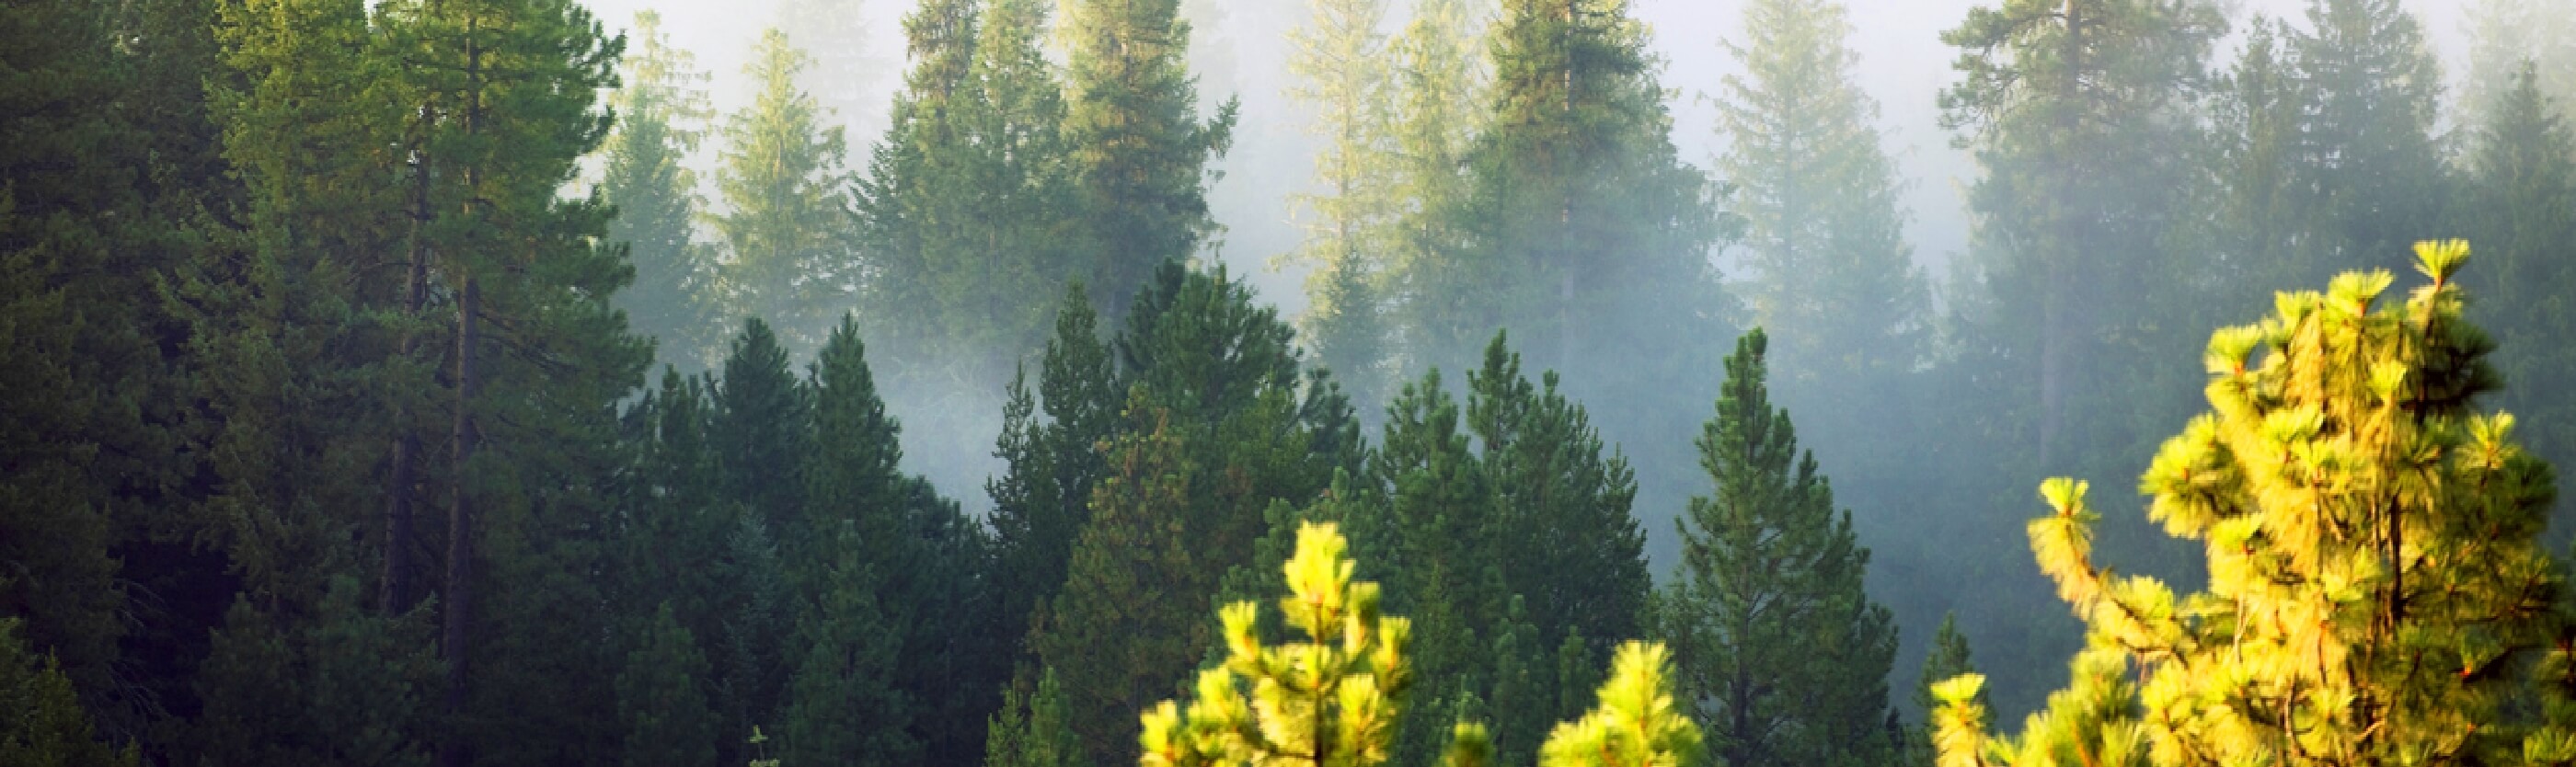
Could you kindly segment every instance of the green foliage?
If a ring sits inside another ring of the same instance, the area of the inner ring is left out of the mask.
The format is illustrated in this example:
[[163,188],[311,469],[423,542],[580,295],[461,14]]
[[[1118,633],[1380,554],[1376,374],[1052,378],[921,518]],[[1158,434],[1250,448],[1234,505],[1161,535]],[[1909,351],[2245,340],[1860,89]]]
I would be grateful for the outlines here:
[[984,767],[1072,767],[1082,756],[1081,746],[1069,726],[1063,690],[1054,672],[1042,672],[1033,690],[1026,692],[1017,689],[1007,690],[1002,707],[989,725]]
[[815,605],[798,622],[793,652],[799,660],[788,684],[780,717],[781,760],[787,764],[903,764],[919,758],[921,744],[906,731],[911,703],[895,686],[894,677],[902,661],[903,625],[889,620],[878,595],[882,576],[864,556],[856,536],[845,531],[839,535]]
[[2286,44],[2299,79],[2306,121],[2300,149],[2310,160],[2301,164],[2300,185],[2315,190],[2309,222],[2319,243],[2295,276],[2303,282],[2320,280],[2347,268],[2391,265],[2417,234],[2443,226],[2440,199],[2449,180],[2436,129],[2441,116],[2441,74],[2420,22],[2395,0],[2310,0],[2306,13],[2309,29],[2289,35]]
[[1389,129],[1387,38],[1380,30],[1387,10],[1384,0],[1312,0],[1310,24],[1287,33],[1293,50],[1287,67],[1299,82],[1289,93],[1314,110],[1306,131],[1326,141],[1315,161],[1315,179],[1324,192],[1297,196],[1296,203],[1314,217],[1303,224],[1307,234],[1299,249],[1281,258],[1314,265],[1305,285],[1313,304],[1305,323],[1323,364],[1343,375],[1361,401],[1378,402],[1390,334],[1380,318],[1382,299],[1378,275],[1385,270],[1397,201],[1391,194],[1395,149]]
[[2576,411],[2545,384],[2576,373],[2576,357],[2560,339],[2576,327],[2576,306],[2571,306],[2570,287],[2576,285],[2576,262],[2568,258],[2568,243],[2576,243],[2576,133],[2566,122],[2563,103],[2547,96],[2536,66],[2527,66],[2489,112],[2490,121],[2480,127],[2469,171],[2476,184],[2463,198],[2458,218],[2493,268],[2479,270],[2494,276],[2481,285],[2482,297],[2469,311],[2479,322],[2494,329],[2501,344],[2495,364],[2512,387],[2501,394],[2498,402],[2519,414],[2526,441],[2534,453],[2555,463],[2576,457]]
[[2563,0],[2481,0],[2468,6],[2465,24],[2469,36],[2468,67],[2458,101],[2470,125],[2495,123],[2511,94],[2519,85],[2516,80],[2527,64],[2538,70],[2547,98],[2562,104],[2576,98],[2576,7]]
[[1178,0],[1073,0],[1065,3],[1061,38],[1067,42],[1065,136],[1089,260],[1082,273],[1096,304],[1114,321],[1126,317],[1130,295],[1165,263],[1189,258],[1217,231],[1205,200],[1207,163],[1222,156],[1231,140],[1237,106],[1230,99],[1203,123],[1197,113],[1196,79],[1186,71],[1191,27],[1178,17]]
[[175,746],[208,764],[355,763],[416,766],[429,764],[430,748],[437,735],[435,697],[442,668],[431,645],[433,622],[426,609],[400,616],[373,615],[360,601],[366,592],[352,577],[334,577],[315,615],[299,620],[237,600],[225,614],[224,624],[212,630],[205,663],[194,678],[196,696],[206,711]]
[[679,624],[668,602],[659,608],[616,679],[619,715],[624,728],[623,764],[629,767],[662,767],[714,764],[720,722],[703,686],[711,670],[688,629]]
[[1412,672],[1406,657],[1411,634],[1410,620],[1380,615],[1377,584],[1352,580],[1357,564],[1343,555],[1347,544],[1333,524],[1307,523],[1299,528],[1295,555],[1282,565],[1289,594],[1278,602],[1284,622],[1307,640],[1266,647],[1258,629],[1258,603],[1239,601],[1220,610],[1227,656],[1220,666],[1202,671],[1186,715],[1180,705],[1167,699],[1142,715],[1143,766],[1166,767],[1249,763],[1343,767],[1366,767],[1388,761],[1399,715],[1406,702]]
[[1682,683],[1726,764],[1739,766],[1886,763],[1904,744],[1890,740],[1886,677],[1896,650],[1896,628],[1887,610],[1869,599],[1862,586],[1871,553],[1858,544],[1847,510],[1839,510],[1812,454],[1801,452],[1788,413],[1771,405],[1767,382],[1767,337],[1758,327],[1739,340],[1713,417],[1696,443],[1715,493],[1691,498],[1687,514],[1676,523],[1683,540],[1683,561],[1659,603],[1663,634],[1674,647]]
[[639,11],[633,24],[634,49],[623,62],[620,91],[610,101],[620,121],[606,142],[600,190],[603,200],[618,212],[609,227],[609,240],[626,243],[636,274],[633,287],[618,300],[638,335],[657,339],[661,360],[693,371],[709,367],[723,326],[712,249],[695,238],[696,222],[703,205],[697,192],[698,178],[684,163],[698,148],[711,113],[703,86],[710,76],[696,69],[695,57],[671,43],[656,11]]
[[716,409],[709,433],[725,499],[745,505],[770,531],[793,534],[807,530],[801,512],[802,468],[813,439],[811,430],[812,394],[790,369],[788,352],[766,322],[753,317],[733,342],[714,395]]
[[20,618],[0,619],[0,714],[0,762],[28,767],[100,767],[139,764],[139,753],[131,748],[120,750],[96,740],[89,714],[81,708],[70,679],[62,673],[59,663],[49,655],[38,658],[19,635]]
[[797,77],[811,65],[811,57],[791,45],[785,32],[770,28],[755,45],[745,71],[759,89],[751,103],[727,118],[719,133],[726,140],[716,184],[726,212],[714,221],[728,248],[718,272],[729,315],[769,318],[795,350],[819,348],[848,280],[845,159],[846,147],[842,129],[828,124],[811,95],[798,87]]
[[1081,286],[1070,286],[1041,360],[1037,396],[1031,396],[1024,369],[1013,381],[994,455],[1007,463],[1006,473],[986,485],[995,506],[991,516],[999,561],[996,589],[1002,596],[1002,619],[1007,622],[1029,621],[1063,587],[1074,542],[1091,516],[1091,491],[1110,468],[1101,446],[1115,435],[1124,403],[1110,344],[1099,336],[1096,316]]
[[2139,482],[2153,518],[2174,535],[2206,542],[2209,589],[2184,597],[2151,577],[2113,575],[2093,563],[2086,483],[2060,478],[2040,488],[2051,509],[2027,528],[2038,563],[2088,626],[2088,648],[2074,661],[2073,680],[2014,738],[1990,738],[1974,674],[1936,685],[1941,765],[2060,764],[2078,756],[2097,764],[2446,764],[2563,761],[2563,706],[2539,723],[2508,713],[2509,701],[2528,694],[2564,701],[2566,666],[2560,568],[2536,542],[2554,494],[2551,470],[2515,444],[2513,416],[2478,412],[2476,399],[2498,383],[2483,358],[2492,344],[2462,317],[2457,272],[2469,253],[2465,241],[2419,244],[2419,269],[2431,280],[2398,302],[2380,303],[2395,279],[2387,272],[2346,272],[2324,292],[2281,293],[2265,322],[2217,331],[2206,356],[2208,412],[2167,443]]

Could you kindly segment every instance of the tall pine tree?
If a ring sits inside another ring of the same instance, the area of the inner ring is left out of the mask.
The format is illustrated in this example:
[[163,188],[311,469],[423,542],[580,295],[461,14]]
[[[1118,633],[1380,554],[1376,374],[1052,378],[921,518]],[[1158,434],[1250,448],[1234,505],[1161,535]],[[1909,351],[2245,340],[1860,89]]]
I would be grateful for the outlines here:
[[810,57],[792,45],[786,33],[770,28],[756,44],[745,72],[759,88],[752,102],[728,118],[719,134],[726,140],[716,181],[726,212],[714,221],[728,248],[718,272],[730,315],[767,317],[792,350],[818,349],[852,278],[847,251],[845,145],[842,128],[828,124],[812,96],[800,88],[797,76],[811,66]]

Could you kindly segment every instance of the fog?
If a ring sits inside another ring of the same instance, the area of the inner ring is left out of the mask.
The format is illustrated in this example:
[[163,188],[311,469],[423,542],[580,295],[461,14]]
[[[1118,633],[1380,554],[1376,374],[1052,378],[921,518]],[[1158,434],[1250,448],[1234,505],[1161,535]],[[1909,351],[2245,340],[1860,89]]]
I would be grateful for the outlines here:
[[[1203,113],[1225,98],[1241,99],[1241,119],[1208,197],[1223,232],[1206,255],[1224,261],[1290,318],[1304,311],[1306,264],[1280,263],[1301,237],[1294,195],[1315,188],[1313,158],[1319,142],[1308,132],[1307,108],[1289,97],[1286,31],[1304,22],[1309,10],[1297,0],[1186,0],[1183,9],[1194,25],[1192,58]],[[1851,0],[1858,76],[1881,110],[1878,125],[1904,179],[1905,239],[1938,292],[1949,265],[1971,246],[1966,191],[1978,176],[1976,164],[1938,124],[1937,92],[1956,81],[1953,49],[1939,39],[1980,0]],[[1844,489],[1864,542],[1879,550],[1871,588],[1880,600],[1895,600],[1905,642],[1892,684],[1908,690],[1923,639],[1943,612],[1973,609],[1974,595],[1948,593],[1969,581],[1943,573],[1962,568],[2002,568],[2037,600],[2049,587],[2026,560],[1968,564],[1946,561],[1936,542],[1972,539],[1988,551],[2016,551],[2026,507],[2006,508],[1978,521],[1916,514],[1903,499],[1935,488],[1875,487],[1871,477],[1835,473],[1837,460],[1872,448],[1827,437],[1810,442]],[[906,469],[926,475],[973,512],[990,507],[981,487],[1003,467],[990,453],[1000,422],[1001,382],[913,376],[887,372],[889,407],[905,422]],[[1723,150],[1710,93],[1739,68],[1718,41],[1737,35],[1742,3],[1726,0],[1635,0],[1632,12],[1650,25],[1674,126],[1672,138],[1684,160],[1706,170]],[[670,34],[715,76],[709,86],[719,116],[749,98],[742,66],[750,43],[764,27],[781,23],[795,36],[798,24],[779,3],[597,0],[591,6],[614,27],[645,8],[660,11]],[[1642,490],[1635,513],[1644,521],[1658,578],[1673,565],[1672,519],[1706,478],[1688,474],[1687,444],[1621,444],[1640,463]],[[862,3],[868,56],[880,65],[862,78],[879,105],[838,116],[848,130],[852,165],[863,169],[867,150],[885,129],[883,104],[902,82],[900,15],[911,9],[901,0],[841,0]],[[2071,645],[2075,623],[2062,612],[2029,625],[2001,613],[1970,621],[1970,634],[2006,657],[2060,657]],[[2408,0],[2443,59],[2444,73],[2455,84],[2466,69],[2463,10],[2450,0]],[[2232,30],[2259,13],[2303,23],[2300,0],[2240,0],[2227,6]],[[2046,684],[2058,671],[2047,662],[2011,671],[2023,686]],[[1703,403],[1715,396],[1713,380],[1672,382]],[[1724,275],[1735,275],[1737,252],[1710,253]],[[2233,35],[2210,59],[2221,69],[2233,58]],[[1704,411],[1670,415],[1677,422],[1707,418]],[[2028,695],[2015,695],[2006,706],[2035,704]],[[1894,442],[1926,436],[1893,433],[1882,438]],[[1395,3],[1390,26],[1401,21],[1404,3]],[[2122,477],[2094,477],[2104,485],[2122,485]]]

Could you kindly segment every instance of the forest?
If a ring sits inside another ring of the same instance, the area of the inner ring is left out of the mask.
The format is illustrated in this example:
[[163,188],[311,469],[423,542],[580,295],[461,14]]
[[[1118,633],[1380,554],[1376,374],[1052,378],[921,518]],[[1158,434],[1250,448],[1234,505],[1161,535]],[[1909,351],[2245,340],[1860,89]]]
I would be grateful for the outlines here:
[[[1937,88],[1894,87],[1865,75],[1873,16],[1924,12],[1894,0],[1724,0],[1724,39],[1668,40],[1646,14],[1672,0],[788,0],[717,52],[696,3],[598,13],[579,0],[11,0],[0,12],[0,767],[575,767],[1943,767],[2576,766],[2576,532],[2552,473],[2576,448],[2576,0],[1976,0],[1909,35],[1941,51]],[[1904,109],[1935,115],[1961,210],[1926,210],[1920,154],[1889,127]],[[1725,58],[1723,76],[1673,63],[1684,47]]]

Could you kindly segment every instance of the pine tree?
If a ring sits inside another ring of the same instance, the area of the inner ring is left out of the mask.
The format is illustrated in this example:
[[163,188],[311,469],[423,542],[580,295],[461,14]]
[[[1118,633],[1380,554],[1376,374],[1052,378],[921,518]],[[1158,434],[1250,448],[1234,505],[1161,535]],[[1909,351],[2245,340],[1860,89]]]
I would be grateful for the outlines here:
[[[1400,390],[1388,408],[1380,446],[1369,461],[1369,478],[1386,500],[1378,538],[1367,543],[1384,558],[1395,607],[1418,617],[1421,627],[1417,653],[1425,703],[1407,718],[1407,734],[1398,742],[1399,761],[1418,762],[1433,758],[1444,745],[1436,728],[1443,718],[1459,718],[1472,701],[1490,701],[1502,666],[1526,666],[1533,649],[1527,642],[1509,639],[1521,627],[1506,583],[1500,541],[1500,501],[1485,465],[1473,454],[1469,435],[1462,428],[1460,406],[1442,385],[1437,368]],[[1537,735],[1524,729],[1504,731],[1517,747],[1535,743]],[[1503,712],[1514,715],[1546,715],[1539,706]]]
[[2307,10],[2309,29],[2293,33],[2286,42],[2299,77],[2305,115],[2300,183],[2318,194],[2310,225],[2321,244],[2296,276],[2303,281],[2322,280],[2331,273],[2355,267],[2382,266],[2418,234],[2442,225],[2438,191],[2448,180],[2436,126],[2440,114],[2441,73],[2419,22],[2395,0],[2310,0]]
[[2528,446],[2543,459],[2576,458],[2576,412],[2542,386],[2576,371],[2576,359],[2558,339],[2576,327],[2576,307],[2571,307],[2568,289],[2576,283],[2576,259],[2571,257],[2571,244],[2576,244],[2576,131],[2569,127],[2560,103],[2549,99],[2534,65],[2528,65],[2491,112],[2491,121],[2480,127],[2469,171],[2476,183],[2459,218],[2494,265],[2486,300],[2478,302],[2471,312],[2503,342],[2496,364],[2508,383],[2523,385],[2502,394],[2499,402],[2520,412]]
[[694,371],[710,366],[722,326],[715,290],[712,253],[694,237],[701,208],[696,175],[684,165],[697,148],[711,113],[703,87],[709,75],[696,69],[695,57],[674,45],[662,28],[659,14],[649,10],[637,13],[632,33],[636,48],[624,61],[620,89],[612,101],[620,122],[606,143],[601,194],[618,213],[610,226],[609,239],[625,243],[636,272],[635,284],[620,300],[637,335],[657,338],[661,360]]
[[[1941,703],[1935,694],[1935,687],[1946,680],[1977,673],[1967,640],[1959,631],[1954,615],[1946,614],[1930,642],[1918,678],[1914,700],[1915,704],[1926,716],[1925,722],[1914,732],[1908,763],[1928,767],[1937,763],[1938,753],[1934,744],[1939,732],[1930,719],[1939,709]],[[1981,693],[1974,701],[1979,707],[1988,705]]]
[[1258,603],[1248,600],[1231,603],[1220,611],[1226,656],[1219,666],[1201,671],[1185,719],[1181,705],[1166,699],[1142,715],[1142,765],[1149,767],[1200,767],[1204,765],[1252,763],[1325,767],[1367,767],[1387,761],[1413,678],[1407,655],[1412,630],[1409,619],[1381,615],[1377,583],[1351,580],[1357,564],[1343,555],[1347,544],[1333,524],[1306,523],[1298,530],[1296,552],[1283,566],[1289,595],[1279,600],[1282,620],[1307,641],[1267,646],[1261,636]]
[[1683,765],[1697,763],[1703,751],[1704,736],[1676,695],[1676,668],[1662,644],[1631,642],[1621,645],[1614,654],[1609,678],[1598,691],[1599,706],[1578,720],[1561,724],[1549,735],[1540,760],[1541,767],[1612,767],[1616,765]]
[[86,765],[138,765],[140,752],[131,749],[119,750],[97,740],[88,713],[81,708],[70,679],[64,675],[57,660],[31,652],[19,635],[20,617],[0,618],[0,711],[8,715],[0,717],[0,761],[28,767],[78,767]]
[[1756,319],[1784,342],[1779,372],[1791,391],[1812,391],[1815,402],[1845,402],[1915,364],[1900,351],[1919,348],[1928,325],[1928,290],[1903,238],[1902,183],[1882,144],[1877,103],[1861,90],[1853,70],[1859,55],[1846,42],[1853,32],[1845,6],[1832,0],[1761,0],[1744,8],[1745,41],[1725,45],[1747,72],[1725,78],[1719,132],[1729,143],[1715,170],[1735,186],[1732,211],[1745,219],[1746,261],[1753,275],[1747,297]]
[[1466,159],[1485,107],[1489,76],[1482,52],[1470,42],[1482,37],[1481,16],[1462,0],[1421,0],[1404,30],[1388,45],[1392,64],[1388,118],[1394,177],[1387,190],[1396,206],[1387,262],[1374,291],[1390,315],[1387,329],[1403,357],[1397,369],[1409,369],[1414,358],[1442,356],[1447,350],[1428,340],[1420,329],[1457,308],[1430,298],[1460,293],[1447,285],[1472,273],[1463,264],[1469,223],[1462,214],[1473,185]]
[[2181,303],[2138,288],[2176,282],[2157,278],[2165,252],[2154,246],[2181,213],[2184,147],[2199,139],[2184,116],[2202,76],[2203,61],[2223,22],[2215,8],[2197,0],[2010,0],[1971,11],[1962,25],[1943,34],[1943,41],[1961,50],[1961,82],[1942,92],[1943,121],[1976,156],[1983,171],[1969,198],[1979,216],[1974,267],[1996,301],[1985,343],[2006,348],[2017,365],[2032,365],[2006,379],[2035,382],[2037,391],[2017,394],[2017,401],[2036,403],[2033,412],[2010,421],[2043,466],[2066,460],[2071,445],[2104,444],[2115,437],[2078,433],[2071,421],[2074,398],[2085,394],[2080,376],[2102,363],[2088,355],[2108,328],[2146,316],[2152,307]]
[[2499,118],[2527,61],[2536,67],[2546,96],[2559,105],[2576,102],[2576,5],[2562,0],[2481,0],[2468,8],[2469,64],[2459,102],[2470,125],[2491,124]]
[[1070,0],[1059,33],[1068,46],[1065,133],[1079,205],[1088,223],[1084,243],[1091,257],[1082,274],[1096,304],[1114,323],[1126,317],[1129,300],[1162,263],[1190,257],[1216,233],[1205,199],[1208,164],[1222,156],[1230,142],[1237,107],[1230,99],[1205,123],[1199,118],[1195,78],[1186,70],[1191,27],[1177,16],[1178,0]]
[[1079,743],[1067,724],[1064,694],[1055,674],[1050,671],[1041,674],[1033,689],[1025,693],[1017,689],[1006,691],[1004,704],[989,726],[984,767],[1072,767],[1082,755]]
[[318,602],[291,614],[257,608],[246,597],[232,602],[221,624],[209,631],[206,655],[192,679],[194,698],[204,707],[187,732],[164,746],[214,764],[358,763],[427,765],[437,742],[441,667],[435,647],[437,621],[424,609],[397,616],[385,616],[362,604],[368,591],[352,575],[333,576]]
[[755,45],[745,72],[760,88],[752,103],[727,118],[720,134],[726,141],[716,181],[726,212],[714,221],[728,248],[718,271],[729,311],[733,316],[761,316],[776,324],[791,349],[810,350],[819,346],[850,279],[847,260],[845,146],[842,129],[828,124],[812,96],[798,86],[798,76],[811,66],[811,58],[791,44],[785,32],[770,28]]
[[1194,542],[1205,532],[1190,525],[1198,481],[1204,470],[1167,411],[1152,410],[1139,398],[1129,400],[1132,425],[1108,447],[1113,472],[1101,480],[1091,502],[1092,514],[1074,546],[1066,581],[1053,600],[1046,627],[1034,637],[1033,647],[1044,667],[1061,676],[1066,690],[1070,728],[1085,750],[1084,764],[1113,764],[1135,742],[1137,722],[1132,714],[1168,692],[1172,670],[1188,667],[1211,637],[1200,610],[1214,595],[1215,582],[1207,577]]
[[872,24],[867,3],[862,0],[790,0],[779,5],[776,28],[791,30],[794,44],[812,55],[812,66],[795,77],[798,88],[814,96],[822,124],[860,131],[871,130],[885,117],[883,95],[878,84],[889,74],[888,56],[872,49]]
[[[2079,755],[2098,764],[2202,764],[2563,763],[2576,755],[2566,724],[2566,617],[2556,601],[2564,576],[2538,541],[2554,491],[2550,469],[2516,445],[2512,415],[2480,413],[2477,399],[2497,384],[2484,358],[2492,343],[2460,314],[2465,299],[2455,280],[2469,247],[2456,241],[2418,245],[2419,268],[2431,281],[2400,301],[2381,302],[2396,278],[2384,271],[2345,273],[2324,292],[2283,293],[2266,321],[2214,332],[2205,359],[2209,411],[2164,445],[2138,484],[2153,517],[2176,536],[2206,541],[2208,590],[2183,597],[2153,577],[2113,575],[2095,564],[2086,483],[2060,477],[2040,487],[2050,509],[2027,527],[2035,558],[2088,628],[2087,648],[2073,661],[2070,683],[2014,738],[1988,737],[1975,674],[1940,683],[1937,741],[1943,765],[2056,764]],[[2507,715],[2508,699],[2553,701],[2545,718]]]
[[1380,30],[1386,13],[1384,0],[1312,0],[1310,26],[1290,30],[1290,72],[1300,80],[1289,93],[1315,110],[1306,130],[1326,142],[1315,161],[1315,178],[1324,192],[1297,196],[1296,203],[1312,215],[1303,245],[1285,258],[1314,267],[1306,282],[1312,305],[1305,325],[1323,364],[1339,373],[1361,401],[1376,402],[1387,349],[1375,286],[1387,256],[1391,199],[1388,187],[1393,147],[1388,129],[1387,38]]
[[1118,380],[1112,346],[1098,335],[1097,317],[1081,285],[1070,286],[1056,318],[1055,333],[1042,354],[1037,392],[1032,396],[1024,372],[1013,381],[994,455],[1006,463],[1006,472],[986,485],[995,506],[990,519],[996,538],[1003,620],[1028,622],[1062,590],[1075,542],[1091,517],[1092,489],[1109,474],[1110,464],[1101,448],[1119,432],[1125,387]]
[[616,680],[620,717],[625,730],[622,763],[630,767],[661,767],[714,764],[719,721],[702,685],[711,672],[691,633],[679,623],[667,602],[656,612]]
[[741,334],[733,341],[715,392],[716,413],[709,434],[725,500],[743,505],[771,531],[800,535],[809,529],[801,512],[802,466],[811,444],[812,393],[791,372],[787,352],[767,323],[755,318],[747,320]]
[[789,764],[903,764],[919,758],[921,744],[904,731],[911,722],[911,703],[896,687],[894,677],[903,658],[901,625],[888,619],[878,600],[883,577],[866,561],[856,536],[844,530],[825,544],[834,554],[815,603],[798,623],[793,652],[799,659],[787,689],[779,726],[782,761]]
[[1839,510],[1812,454],[1801,454],[1788,414],[1770,403],[1767,384],[1767,336],[1757,327],[1738,342],[1716,410],[1696,444],[1716,492],[1691,498],[1687,515],[1676,523],[1683,539],[1683,561],[1660,604],[1662,631],[1671,643],[1696,716],[1709,727],[1722,757],[1730,766],[1886,763],[1900,754],[1905,743],[1890,740],[1886,677],[1896,649],[1896,629],[1886,609],[1869,600],[1863,588],[1870,551],[1858,544],[1847,510]]
[[[1611,640],[1640,634],[1639,620],[1652,584],[1644,554],[1644,535],[1631,510],[1637,487],[1625,457],[1607,452],[1584,408],[1560,392],[1555,372],[1544,373],[1536,386],[1522,373],[1520,357],[1499,333],[1486,350],[1483,368],[1468,375],[1467,423],[1482,450],[1480,457],[1500,505],[1497,541],[1509,591],[1528,601],[1529,618],[1537,630],[1534,648],[1553,648],[1573,640],[1584,649],[1575,668],[1592,669],[1607,661]],[[1574,697],[1591,685],[1559,686],[1558,693]],[[1575,709],[1551,713],[1571,716]]]

